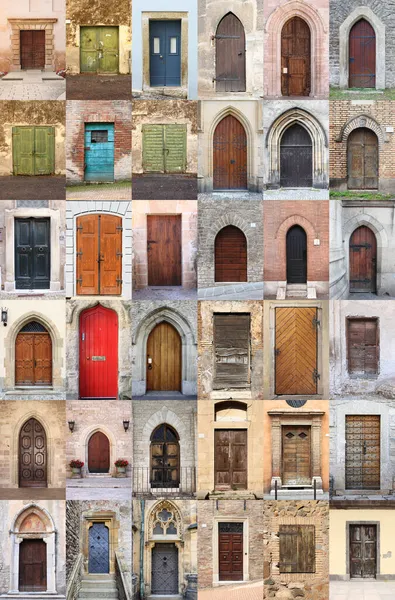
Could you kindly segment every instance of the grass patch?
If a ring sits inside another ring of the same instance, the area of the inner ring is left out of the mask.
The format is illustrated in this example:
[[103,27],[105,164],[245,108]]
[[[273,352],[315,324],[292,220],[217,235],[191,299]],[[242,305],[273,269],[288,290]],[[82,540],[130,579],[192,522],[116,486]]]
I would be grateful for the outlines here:
[[330,100],[351,100],[355,99],[360,100],[372,100],[376,101],[391,100],[395,100],[395,89],[390,89],[380,90],[369,92],[365,89],[357,89],[347,90],[336,88],[330,88],[329,96]]
[[333,199],[339,198],[340,199],[347,199],[347,198],[351,199],[372,200],[390,200],[394,199],[394,196],[390,194],[385,194],[377,192],[367,192],[345,191],[330,191],[330,198]]

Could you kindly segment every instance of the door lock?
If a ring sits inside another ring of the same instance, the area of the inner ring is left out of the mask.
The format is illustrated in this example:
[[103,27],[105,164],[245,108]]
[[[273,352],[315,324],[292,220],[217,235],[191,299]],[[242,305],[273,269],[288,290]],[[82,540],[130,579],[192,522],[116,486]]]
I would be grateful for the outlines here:
[[152,365],[153,361],[151,357],[149,356],[147,357],[148,369],[151,370],[152,370]]
[[230,164],[234,164],[237,162],[233,159],[231,159],[230,162]]

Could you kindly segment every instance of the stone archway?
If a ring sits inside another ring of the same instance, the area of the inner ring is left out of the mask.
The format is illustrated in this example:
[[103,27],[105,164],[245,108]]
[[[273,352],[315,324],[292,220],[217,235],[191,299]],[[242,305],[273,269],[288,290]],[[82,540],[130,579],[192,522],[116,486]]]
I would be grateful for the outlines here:
[[11,39],[12,56],[13,58],[12,62],[13,70],[21,70],[20,51],[20,30],[45,30],[45,71],[52,71],[54,68],[54,36],[53,32],[54,24],[59,20],[55,18],[36,18],[38,19],[26,18],[19,19],[13,18],[9,18],[8,21],[10,23],[12,32]]
[[384,143],[389,141],[386,133],[378,122],[374,118],[369,115],[365,114],[361,114],[348,120],[342,127],[337,137],[336,138],[336,142],[340,143],[343,142],[343,143],[347,142],[348,138],[352,131],[356,129],[362,128],[366,128],[372,130],[377,136],[380,146]]

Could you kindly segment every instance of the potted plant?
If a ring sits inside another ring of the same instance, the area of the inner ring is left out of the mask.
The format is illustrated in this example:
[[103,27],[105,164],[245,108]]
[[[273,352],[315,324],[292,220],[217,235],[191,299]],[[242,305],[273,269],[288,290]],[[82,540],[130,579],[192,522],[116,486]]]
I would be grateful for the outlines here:
[[81,472],[82,467],[84,466],[84,462],[77,459],[74,459],[70,461],[69,466],[71,467],[72,471],[72,478],[80,478],[82,477]]
[[126,467],[128,466],[129,462],[125,459],[117,459],[114,464],[115,464],[116,468],[116,476],[119,477],[126,477]]

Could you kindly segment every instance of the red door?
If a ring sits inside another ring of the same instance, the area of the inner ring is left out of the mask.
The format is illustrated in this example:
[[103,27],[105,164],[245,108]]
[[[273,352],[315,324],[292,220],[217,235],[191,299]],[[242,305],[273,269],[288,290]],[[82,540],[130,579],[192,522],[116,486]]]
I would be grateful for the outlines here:
[[116,398],[118,394],[118,318],[116,312],[99,305],[82,312],[80,318],[80,332],[79,365],[80,369],[79,384],[79,398]]

